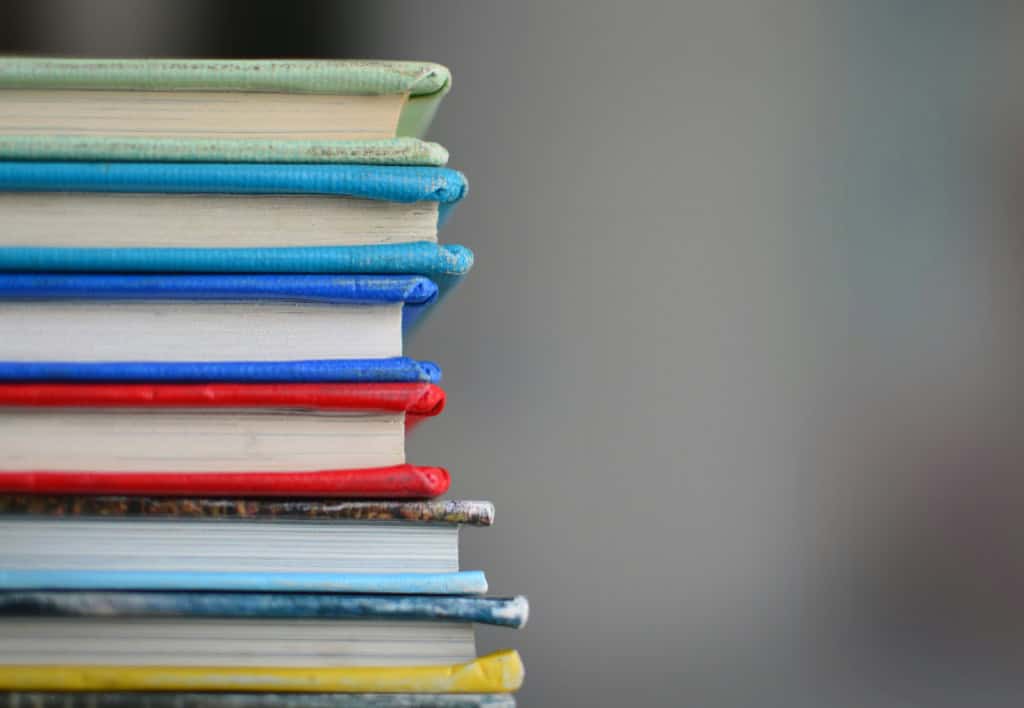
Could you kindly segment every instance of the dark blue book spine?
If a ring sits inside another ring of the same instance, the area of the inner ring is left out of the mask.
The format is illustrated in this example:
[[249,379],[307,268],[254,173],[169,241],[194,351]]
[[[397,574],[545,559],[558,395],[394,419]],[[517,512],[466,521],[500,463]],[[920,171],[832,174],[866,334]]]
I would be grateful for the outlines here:
[[439,383],[443,375],[435,363],[400,357],[381,359],[321,360],[264,362],[256,361],[222,362],[0,362],[0,381],[163,382],[195,383],[204,382],[365,382],[414,382]]

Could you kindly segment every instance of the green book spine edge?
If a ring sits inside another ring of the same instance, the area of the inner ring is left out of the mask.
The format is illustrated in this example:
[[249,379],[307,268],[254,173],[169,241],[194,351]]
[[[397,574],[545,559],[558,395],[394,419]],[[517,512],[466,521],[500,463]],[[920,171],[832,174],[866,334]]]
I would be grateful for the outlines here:
[[426,96],[443,92],[450,83],[450,72],[443,66],[427,62],[358,60],[282,60],[152,59],[104,59],[37,57],[1,57],[0,62],[0,89],[162,90],[231,91],[360,95],[403,94]]
[[272,163],[345,163],[383,165],[444,166],[448,162],[448,152],[440,145],[409,137],[370,141],[303,141],[133,138],[89,136],[13,136],[0,134],[0,159],[19,160],[143,161],[164,162],[249,162]]

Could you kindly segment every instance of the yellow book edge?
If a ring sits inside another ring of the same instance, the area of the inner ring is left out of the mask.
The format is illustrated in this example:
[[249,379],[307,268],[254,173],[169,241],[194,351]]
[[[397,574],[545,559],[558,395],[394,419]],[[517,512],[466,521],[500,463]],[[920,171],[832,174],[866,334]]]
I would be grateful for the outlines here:
[[17,691],[184,691],[394,693],[496,693],[516,691],[523,683],[524,667],[516,650],[502,650],[463,664],[434,666],[303,668],[281,667],[189,667],[175,666],[157,667],[78,665],[0,665],[0,690]]

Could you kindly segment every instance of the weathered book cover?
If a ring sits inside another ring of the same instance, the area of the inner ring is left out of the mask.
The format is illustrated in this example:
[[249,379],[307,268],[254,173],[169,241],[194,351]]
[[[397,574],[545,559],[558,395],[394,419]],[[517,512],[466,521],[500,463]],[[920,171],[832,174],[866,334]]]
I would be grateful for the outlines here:
[[379,692],[384,693],[503,693],[518,690],[523,681],[524,669],[518,653],[513,650],[502,650],[463,664],[435,666],[391,667],[286,668],[282,667],[212,667],[58,666],[0,666],[0,689],[14,691],[209,691],[308,693],[334,692],[351,693]]
[[494,519],[494,506],[491,502],[466,500],[404,501],[340,501],[317,499],[185,498],[168,497],[92,496],[51,496],[22,494],[16,495],[2,494],[0,498],[0,514],[69,517],[129,518],[136,517],[168,517],[199,520],[228,519],[267,521],[335,521],[433,523],[490,526]]
[[78,135],[39,138],[32,136],[0,136],[0,155],[25,160],[74,159],[264,162],[333,162],[405,164],[444,164],[448,154],[439,146],[414,140],[425,133],[451,83],[451,73],[443,66],[426,62],[348,60],[83,59],[35,57],[0,57],[0,89],[61,90],[196,91],[355,95],[404,95],[406,99],[397,125],[396,140],[323,140],[297,141],[272,140],[156,139]]
[[0,591],[0,616],[157,618],[298,619],[360,619],[439,620],[477,623],[516,628],[524,626],[528,618],[528,603],[525,597],[497,598],[484,597],[364,595],[284,593],[145,592]]

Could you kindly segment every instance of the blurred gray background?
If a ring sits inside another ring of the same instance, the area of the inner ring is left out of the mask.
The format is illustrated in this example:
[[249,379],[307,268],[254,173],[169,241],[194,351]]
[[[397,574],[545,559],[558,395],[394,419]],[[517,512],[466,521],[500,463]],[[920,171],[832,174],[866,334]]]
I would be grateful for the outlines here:
[[451,165],[467,173],[472,191],[441,237],[474,248],[478,263],[467,281],[411,343],[411,354],[441,362],[450,399],[446,415],[422,428],[411,444],[411,460],[451,467],[456,497],[492,499],[499,509],[495,528],[464,533],[465,567],[486,569],[494,592],[528,594],[534,616],[524,632],[482,630],[481,650],[518,646],[528,666],[523,706],[1021,705],[1024,638],[1022,303],[1021,189],[1023,13],[1011,3],[930,1],[688,0],[674,3],[548,2],[254,2],[38,0],[0,5],[0,49],[9,52],[110,55],[373,57],[436,60],[452,68],[455,81],[429,136],[451,149]]

